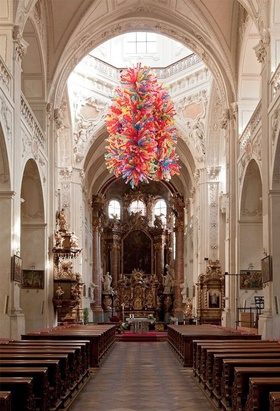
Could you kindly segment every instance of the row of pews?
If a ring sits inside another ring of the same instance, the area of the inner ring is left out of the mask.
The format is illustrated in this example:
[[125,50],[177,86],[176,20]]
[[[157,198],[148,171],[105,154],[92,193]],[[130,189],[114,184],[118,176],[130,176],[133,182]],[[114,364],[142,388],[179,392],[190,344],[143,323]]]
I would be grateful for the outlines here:
[[90,368],[99,367],[113,345],[115,341],[115,325],[66,325],[23,335],[21,340],[0,340],[0,411],[56,411],[68,408],[90,377]]
[[[244,410],[248,411],[265,410],[278,410],[277,405],[278,392],[280,392],[280,344],[277,342],[249,340],[238,339],[229,341],[193,340],[194,350],[193,369],[195,377],[216,406],[224,410]],[[269,397],[273,392],[271,401]],[[275,404],[269,406],[270,402]]]
[[213,337],[214,333],[212,327],[207,329],[212,332],[209,339],[205,338],[195,337],[202,330],[193,330],[192,349],[192,365],[195,378],[206,394],[212,402],[215,408],[227,411],[280,411],[280,345],[279,341],[267,341],[258,339],[254,336],[243,338],[245,336],[232,331],[233,338],[223,338],[220,332],[217,333],[217,339]]
[[167,339],[170,346],[176,356],[184,367],[193,367],[193,340],[196,339],[204,340],[233,339],[253,339],[260,340],[262,336],[250,334],[233,329],[214,325],[201,325],[169,325],[167,328]]

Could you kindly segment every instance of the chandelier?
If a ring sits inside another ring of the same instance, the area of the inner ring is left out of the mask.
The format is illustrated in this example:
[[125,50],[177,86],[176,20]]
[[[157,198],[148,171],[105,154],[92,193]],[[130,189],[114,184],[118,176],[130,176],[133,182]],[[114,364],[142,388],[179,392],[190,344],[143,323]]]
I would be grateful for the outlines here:
[[152,180],[157,181],[162,180],[169,181],[173,175],[179,174],[178,156],[175,151],[177,144],[177,131],[174,124],[175,109],[167,90],[157,82],[157,79],[148,67],[142,67],[139,62],[135,68],[130,68],[121,75],[120,85],[116,88],[110,109],[106,119],[108,134],[105,158],[107,169],[117,177],[121,177],[134,188],[140,182],[148,183]]

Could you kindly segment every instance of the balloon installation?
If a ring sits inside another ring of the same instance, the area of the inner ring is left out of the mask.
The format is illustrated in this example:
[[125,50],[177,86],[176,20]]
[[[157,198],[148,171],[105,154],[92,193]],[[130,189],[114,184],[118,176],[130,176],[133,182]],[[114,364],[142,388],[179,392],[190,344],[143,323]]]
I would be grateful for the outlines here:
[[107,169],[117,177],[121,177],[134,188],[141,182],[147,183],[151,181],[170,180],[172,176],[179,174],[178,156],[175,152],[178,134],[174,122],[175,111],[174,106],[166,89],[158,82],[156,77],[148,67],[142,67],[139,62],[135,68],[130,68],[121,74],[120,84],[115,90],[110,109],[107,115],[106,122],[108,134],[105,158]]

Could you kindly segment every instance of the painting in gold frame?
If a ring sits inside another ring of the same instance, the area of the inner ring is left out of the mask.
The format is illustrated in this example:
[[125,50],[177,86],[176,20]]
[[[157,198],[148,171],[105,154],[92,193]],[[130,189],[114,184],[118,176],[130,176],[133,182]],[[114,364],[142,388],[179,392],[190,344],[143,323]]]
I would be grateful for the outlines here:
[[241,270],[240,273],[240,289],[249,290],[260,290],[263,288],[262,283],[262,271],[260,270]]
[[272,256],[268,255],[261,260],[262,274],[262,282],[265,283],[271,281],[272,281],[272,274],[271,261],[271,257]]
[[22,260],[20,256],[14,255],[12,258],[12,265],[11,269],[12,273],[12,280],[16,282],[21,283],[22,277]]
[[44,272],[45,271],[41,270],[29,269],[31,270],[22,270],[22,288],[37,289],[44,289]]

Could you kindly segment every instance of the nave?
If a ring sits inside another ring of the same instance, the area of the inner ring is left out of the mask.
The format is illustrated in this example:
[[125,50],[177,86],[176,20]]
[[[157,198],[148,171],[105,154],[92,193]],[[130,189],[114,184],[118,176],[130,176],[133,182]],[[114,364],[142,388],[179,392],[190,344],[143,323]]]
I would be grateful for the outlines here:
[[167,411],[210,411],[214,409],[197,384],[192,375],[192,369],[181,366],[166,342],[116,342],[113,348],[100,367],[92,370],[92,376],[68,411],[104,411],[152,411],[156,410]]

